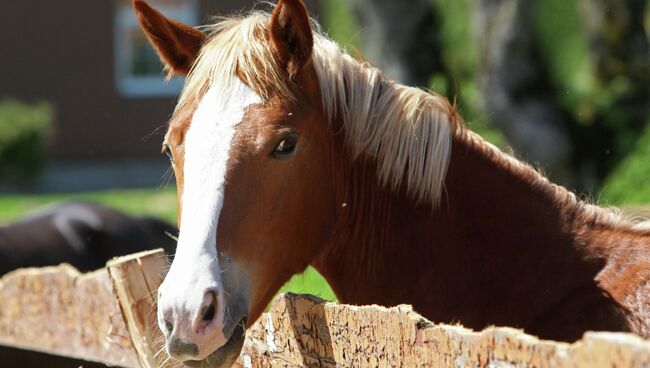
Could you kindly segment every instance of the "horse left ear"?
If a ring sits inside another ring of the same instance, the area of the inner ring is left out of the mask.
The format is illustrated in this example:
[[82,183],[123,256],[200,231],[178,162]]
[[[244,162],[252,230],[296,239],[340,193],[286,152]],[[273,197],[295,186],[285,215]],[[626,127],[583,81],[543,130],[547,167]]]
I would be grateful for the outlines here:
[[137,16],[138,22],[152,45],[153,45],[161,59],[169,70],[170,74],[187,75],[198,55],[206,35],[202,32],[189,26],[174,20],[167,18],[150,6],[143,0],[133,0],[133,6]]
[[313,45],[313,36],[309,18],[306,7],[301,0],[279,0],[272,15],[270,26],[270,37],[274,51],[281,64],[284,65],[291,77],[295,77],[311,60]]

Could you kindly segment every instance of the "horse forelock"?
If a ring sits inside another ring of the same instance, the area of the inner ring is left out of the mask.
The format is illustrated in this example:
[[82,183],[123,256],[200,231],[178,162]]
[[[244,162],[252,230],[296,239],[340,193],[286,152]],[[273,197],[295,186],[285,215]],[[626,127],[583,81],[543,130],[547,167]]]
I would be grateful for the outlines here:
[[[454,106],[445,98],[431,92],[401,85],[385,77],[379,69],[355,59],[322,33],[318,24],[313,20],[314,44],[312,63],[319,82],[323,113],[330,124],[341,122],[351,156],[367,155],[377,161],[377,177],[382,184],[395,189],[404,186],[416,201],[437,204],[442,192],[450,158],[452,137],[455,131],[463,126]],[[294,100],[296,87],[275,57],[268,38],[268,26],[271,16],[268,12],[256,11],[245,17],[224,18],[207,28],[210,34],[189,74],[177,106],[176,114],[195,104],[208,89],[215,87],[227,90],[238,77],[266,102],[272,95]]]

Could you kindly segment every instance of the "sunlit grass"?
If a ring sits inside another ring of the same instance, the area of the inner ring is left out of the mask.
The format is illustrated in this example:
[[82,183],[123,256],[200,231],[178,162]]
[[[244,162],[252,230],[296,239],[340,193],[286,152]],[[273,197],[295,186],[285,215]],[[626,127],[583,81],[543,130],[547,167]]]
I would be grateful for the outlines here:
[[174,187],[169,188],[114,190],[95,192],[67,194],[10,195],[0,195],[0,224],[15,220],[28,213],[53,204],[65,201],[76,200],[90,201],[104,205],[135,215],[155,216],[171,223],[176,223],[176,191]]
[[304,273],[293,277],[281,290],[280,293],[290,291],[296,293],[304,294],[305,293],[314,295],[328,301],[336,301],[336,298],[331,288],[323,277],[313,268],[309,267]]

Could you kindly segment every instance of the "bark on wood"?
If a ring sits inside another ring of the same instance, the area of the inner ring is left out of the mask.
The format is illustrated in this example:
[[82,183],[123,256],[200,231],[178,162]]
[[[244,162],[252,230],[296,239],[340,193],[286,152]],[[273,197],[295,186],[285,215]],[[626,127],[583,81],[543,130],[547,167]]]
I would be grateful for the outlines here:
[[106,265],[113,282],[116,297],[119,302],[134,348],[137,352],[140,365],[144,368],[155,368],[164,364],[166,356],[164,349],[164,338],[159,331],[156,320],[156,312],[157,290],[163,280],[168,267],[167,258],[163,250],[156,250],[113,259]]
[[242,355],[237,363],[239,367],[488,367],[502,366],[509,367],[650,367],[650,343],[634,335],[615,333],[587,333],[581,341],[571,344],[542,341],[511,328],[490,328],[480,332],[474,332],[459,326],[435,325],[424,319],[405,305],[389,309],[376,306],[355,307],[326,303],[314,297],[287,294],[278,298],[269,313],[262,316],[249,332]]
[[112,291],[111,282],[105,269],[82,275],[73,266],[65,265],[36,269],[25,269],[12,272],[0,279],[0,344],[9,346],[127,367],[139,367],[138,362],[116,300]]

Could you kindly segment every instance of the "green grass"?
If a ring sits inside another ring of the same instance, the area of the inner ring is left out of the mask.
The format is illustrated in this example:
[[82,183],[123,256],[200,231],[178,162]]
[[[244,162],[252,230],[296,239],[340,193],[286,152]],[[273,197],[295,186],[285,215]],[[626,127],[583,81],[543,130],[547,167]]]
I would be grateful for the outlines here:
[[5,223],[19,218],[30,212],[55,203],[68,200],[84,200],[99,203],[135,215],[146,215],[158,217],[172,223],[176,223],[176,192],[174,186],[164,190],[160,189],[115,190],[85,193],[63,194],[23,195],[0,196],[0,223]]
[[336,298],[332,290],[325,279],[313,268],[309,267],[304,273],[295,276],[281,288],[280,293],[288,292],[312,294],[328,301],[336,301]]
[[[171,223],[176,223],[176,188],[171,186],[166,189],[159,188],[151,189],[115,190],[85,193],[67,194],[19,195],[8,195],[0,196],[0,224],[7,223],[18,219],[28,213],[58,202],[69,200],[84,200],[96,202],[135,215],[147,215],[161,218]],[[336,300],[332,290],[324,279],[317,271],[310,267],[303,274],[294,276],[281,290],[281,292],[307,293],[315,295],[327,300]]]

